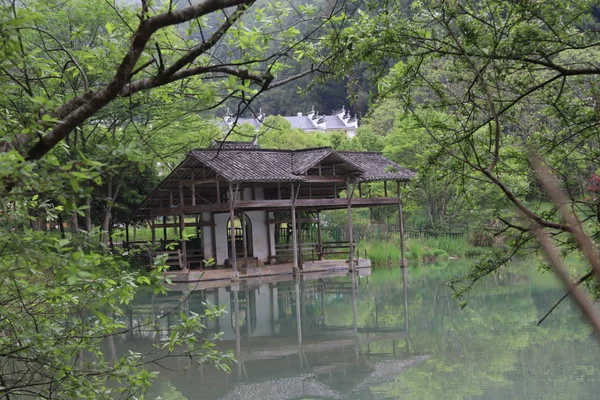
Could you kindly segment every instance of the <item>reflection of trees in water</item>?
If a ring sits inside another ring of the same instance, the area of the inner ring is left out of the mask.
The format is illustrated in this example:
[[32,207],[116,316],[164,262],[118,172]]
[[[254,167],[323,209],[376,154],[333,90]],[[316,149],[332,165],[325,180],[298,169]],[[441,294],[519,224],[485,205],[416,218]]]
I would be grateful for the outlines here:
[[[536,328],[536,322],[562,293],[560,289],[535,290],[528,267],[523,266],[523,272],[507,271],[475,287],[471,293],[468,306],[461,310],[449,289],[442,283],[425,285],[418,279],[411,279],[410,306],[411,336],[415,349],[433,354],[430,359],[418,367],[406,372],[393,382],[377,387],[386,395],[408,399],[469,398],[480,396],[485,399],[528,398],[594,398],[600,387],[600,375],[594,367],[600,354],[594,341],[588,337],[590,330],[581,320],[579,312],[567,305],[558,309],[552,317],[553,321]],[[583,378],[588,384],[577,385]]]
[[[409,268],[409,314],[411,345],[406,348],[403,340],[363,342],[360,346],[359,359],[371,362],[377,353],[409,358],[421,354],[432,355],[429,359],[398,374],[384,383],[380,382],[351,395],[357,398],[366,398],[373,395],[407,399],[479,398],[486,399],[538,398],[540,393],[544,399],[591,399],[591,393],[598,393],[600,379],[596,368],[599,348],[588,336],[590,331],[582,322],[576,309],[566,302],[539,328],[534,324],[562,293],[552,281],[529,272],[528,266],[518,266],[476,286],[471,293],[468,306],[461,310],[445,282],[466,270],[466,265],[453,265],[444,270],[426,266]],[[296,335],[297,309],[301,311],[304,348],[312,346],[311,340],[321,333],[329,334],[324,340],[332,343],[352,331],[326,330],[332,327],[351,327],[353,323],[352,295],[344,286],[349,278],[302,281],[300,301],[297,307],[294,282],[272,283],[276,314],[276,322],[281,329],[262,339],[254,336],[241,347],[254,343],[262,351],[290,351],[291,362],[275,358],[246,362],[251,379],[264,379],[271,374],[290,376],[331,362],[331,357],[313,360],[314,354],[309,354],[310,365],[298,370]],[[358,328],[396,328],[404,326],[402,279],[400,271],[375,270],[369,278],[359,278],[356,308]],[[246,335],[248,325],[262,320],[251,313],[257,311],[257,290],[238,291],[240,334]],[[205,382],[214,392],[229,393],[225,378],[221,375]],[[185,394],[200,390],[178,384],[177,388]],[[347,347],[347,362],[353,357],[353,348]],[[335,348],[330,354],[343,354],[342,348]],[[345,378],[334,373],[334,381],[341,382]],[[353,379],[348,368],[346,379]],[[234,321],[232,312],[226,318]]]

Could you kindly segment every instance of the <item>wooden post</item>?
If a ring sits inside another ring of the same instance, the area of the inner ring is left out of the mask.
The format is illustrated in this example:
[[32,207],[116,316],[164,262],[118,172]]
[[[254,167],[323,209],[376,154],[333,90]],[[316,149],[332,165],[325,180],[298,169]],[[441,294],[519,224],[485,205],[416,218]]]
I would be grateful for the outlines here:
[[211,217],[210,219],[211,223],[212,244],[212,254],[216,264],[217,259],[216,240],[216,226],[214,214],[213,212],[210,213]]
[[233,187],[233,185],[230,181],[229,185],[230,199],[229,197],[230,202],[229,206],[230,210],[230,225],[231,229],[230,231],[231,249],[230,262],[237,280],[237,263],[236,254],[235,231],[235,218],[234,207],[235,197]]
[[297,237],[296,226],[296,217],[295,196],[295,192],[294,185],[292,182],[291,187],[292,205],[291,209],[292,223],[292,231],[293,253],[293,265],[294,273],[297,274],[299,270],[298,257]]
[[401,264],[400,262],[401,268],[406,267],[405,248],[404,226],[403,221],[403,206],[401,192],[400,182],[397,182],[398,204],[398,217],[400,233],[400,239],[401,259]]
[[151,214],[151,218],[150,223],[151,221],[151,227],[152,243],[154,244],[156,241],[155,222],[155,218],[153,214]]
[[216,183],[216,193],[217,191],[216,199],[216,203],[219,204],[220,204],[220,188],[218,175],[215,175]]
[[[185,217],[182,211],[181,211],[179,215],[179,226],[180,234],[179,232],[180,240],[180,247],[182,254],[182,263],[183,261],[182,269],[187,271],[187,245],[185,235]],[[184,204],[184,200],[182,180],[179,178],[179,209],[183,211]]]
[[303,248],[302,227],[302,216],[301,212],[296,211],[297,215],[296,219],[298,222],[298,263],[303,266],[304,261],[302,248]]
[[272,225],[269,221],[269,213],[267,210],[266,215],[266,220],[265,220],[267,228],[267,246],[268,252],[267,263],[270,264],[271,262],[272,256],[273,256],[271,247],[272,247],[271,237]]
[[194,171],[192,171],[191,176],[192,182],[191,186],[192,192],[192,203],[191,201],[192,206],[194,206],[196,205],[196,201],[195,182],[195,176]]
[[127,251],[129,248],[129,223],[126,223],[125,226],[125,239],[126,245],[124,247]]
[[352,222],[353,224],[352,211],[352,196],[353,186],[351,189],[350,181],[348,178],[346,182],[347,202],[348,231],[349,247],[349,268],[352,272],[355,268],[354,263],[354,256],[353,235],[353,229]]
[[244,262],[243,266],[246,268],[248,267],[247,260],[248,254],[247,247],[246,226],[246,218],[245,213],[242,209],[241,214],[241,223],[242,231],[243,251]]
[[317,236],[318,246],[319,256],[319,260],[323,260],[323,246],[322,241],[321,226],[320,211],[317,211]]
[[384,197],[388,198],[386,197],[388,197],[387,185],[387,181],[384,181]]
[[183,187],[182,184],[182,180],[180,178],[179,183],[179,207],[182,208],[183,208],[184,204]]
[[168,220],[168,216],[163,216],[163,240],[165,245],[167,241],[167,227],[166,225]]
[[187,270],[187,246],[184,232],[185,228],[185,217],[183,213],[179,213],[180,236],[180,240],[181,246],[180,246],[182,254],[182,261],[183,263],[182,268],[183,270]]

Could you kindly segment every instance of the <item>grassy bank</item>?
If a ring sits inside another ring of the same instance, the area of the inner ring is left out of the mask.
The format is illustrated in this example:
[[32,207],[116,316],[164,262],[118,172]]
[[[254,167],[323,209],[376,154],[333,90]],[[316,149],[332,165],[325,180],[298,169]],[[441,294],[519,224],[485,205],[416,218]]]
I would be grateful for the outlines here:
[[[489,248],[483,247],[476,247],[471,244],[467,238],[437,237],[439,238],[408,238],[406,241],[406,258],[410,261],[415,262],[438,261],[448,260],[450,258],[464,258],[475,257],[483,254],[489,250]],[[370,240],[363,241],[358,245],[360,256],[370,258],[374,266],[397,265],[401,259],[400,251],[400,241],[398,237],[394,237],[384,241]]]

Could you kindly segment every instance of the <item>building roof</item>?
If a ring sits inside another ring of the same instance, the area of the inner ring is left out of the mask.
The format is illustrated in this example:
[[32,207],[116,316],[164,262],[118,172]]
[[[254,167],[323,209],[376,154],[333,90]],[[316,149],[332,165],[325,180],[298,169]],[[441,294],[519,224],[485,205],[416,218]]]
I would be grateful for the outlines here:
[[[358,126],[358,121],[356,117],[351,115],[349,111],[343,107],[338,110],[332,110],[332,115],[321,115],[313,109],[309,112],[305,114],[300,112],[292,116],[280,116],[289,122],[292,128],[296,128],[306,131],[345,131],[352,137]],[[237,117],[228,112],[224,120],[226,125],[230,127],[235,124],[239,125],[246,124],[251,124],[257,131],[263,123],[266,116],[262,111],[250,118]]]
[[286,120],[290,122],[292,128],[296,128],[304,130],[314,130],[318,129],[308,116],[283,116]]
[[292,153],[284,151],[274,150],[226,148],[219,149],[199,149],[190,151],[190,156],[194,158],[213,170],[219,175],[232,182],[248,182],[303,181],[302,177],[292,173],[291,167],[292,163]]
[[341,164],[346,171],[355,175],[357,181],[376,181],[380,180],[401,181],[409,181],[416,174],[386,158],[378,152],[362,152],[336,151],[328,147],[324,147],[296,150],[261,149],[256,147],[234,147],[224,146],[219,149],[197,149],[190,152],[190,156],[213,170],[219,175],[232,182],[278,182],[305,181],[304,175],[307,170],[326,160],[332,163]]
[[403,181],[407,181],[411,179],[415,176],[415,172],[401,166],[385,157],[379,152],[367,152],[345,151],[340,151],[339,154],[346,159],[350,160],[361,168],[363,171],[360,178],[361,181],[380,181],[384,180]]
[[[376,152],[361,152],[337,151],[327,147],[323,147],[295,150],[261,149],[256,143],[236,142],[216,143],[210,148],[192,150],[188,155],[153,191],[142,203],[136,212],[142,214],[153,208],[171,208],[176,204],[185,204],[184,198],[199,198],[202,206],[220,205],[224,193],[219,188],[219,182],[240,183],[253,183],[272,188],[276,186],[279,194],[279,183],[299,183],[308,181],[314,183],[313,187],[316,200],[322,195],[335,197],[337,192],[343,189],[343,185],[337,185],[332,178],[350,177],[354,182],[387,181],[406,182],[414,177],[415,173],[395,163]],[[179,196],[173,194],[178,192]]]

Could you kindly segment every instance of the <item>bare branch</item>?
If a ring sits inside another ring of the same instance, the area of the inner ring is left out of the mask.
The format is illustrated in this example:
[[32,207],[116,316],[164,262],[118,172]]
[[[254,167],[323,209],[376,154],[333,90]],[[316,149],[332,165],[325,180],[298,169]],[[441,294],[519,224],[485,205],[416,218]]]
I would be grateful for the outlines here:
[[569,274],[567,268],[562,261],[555,246],[552,243],[547,233],[538,225],[534,225],[532,231],[540,245],[557,276],[561,279],[567,290],[571,293],[573,298],[595,331],[597,338],[600,338],[600,319],[596,312],[591,307],[590,301],[582,290],[572,282]]

